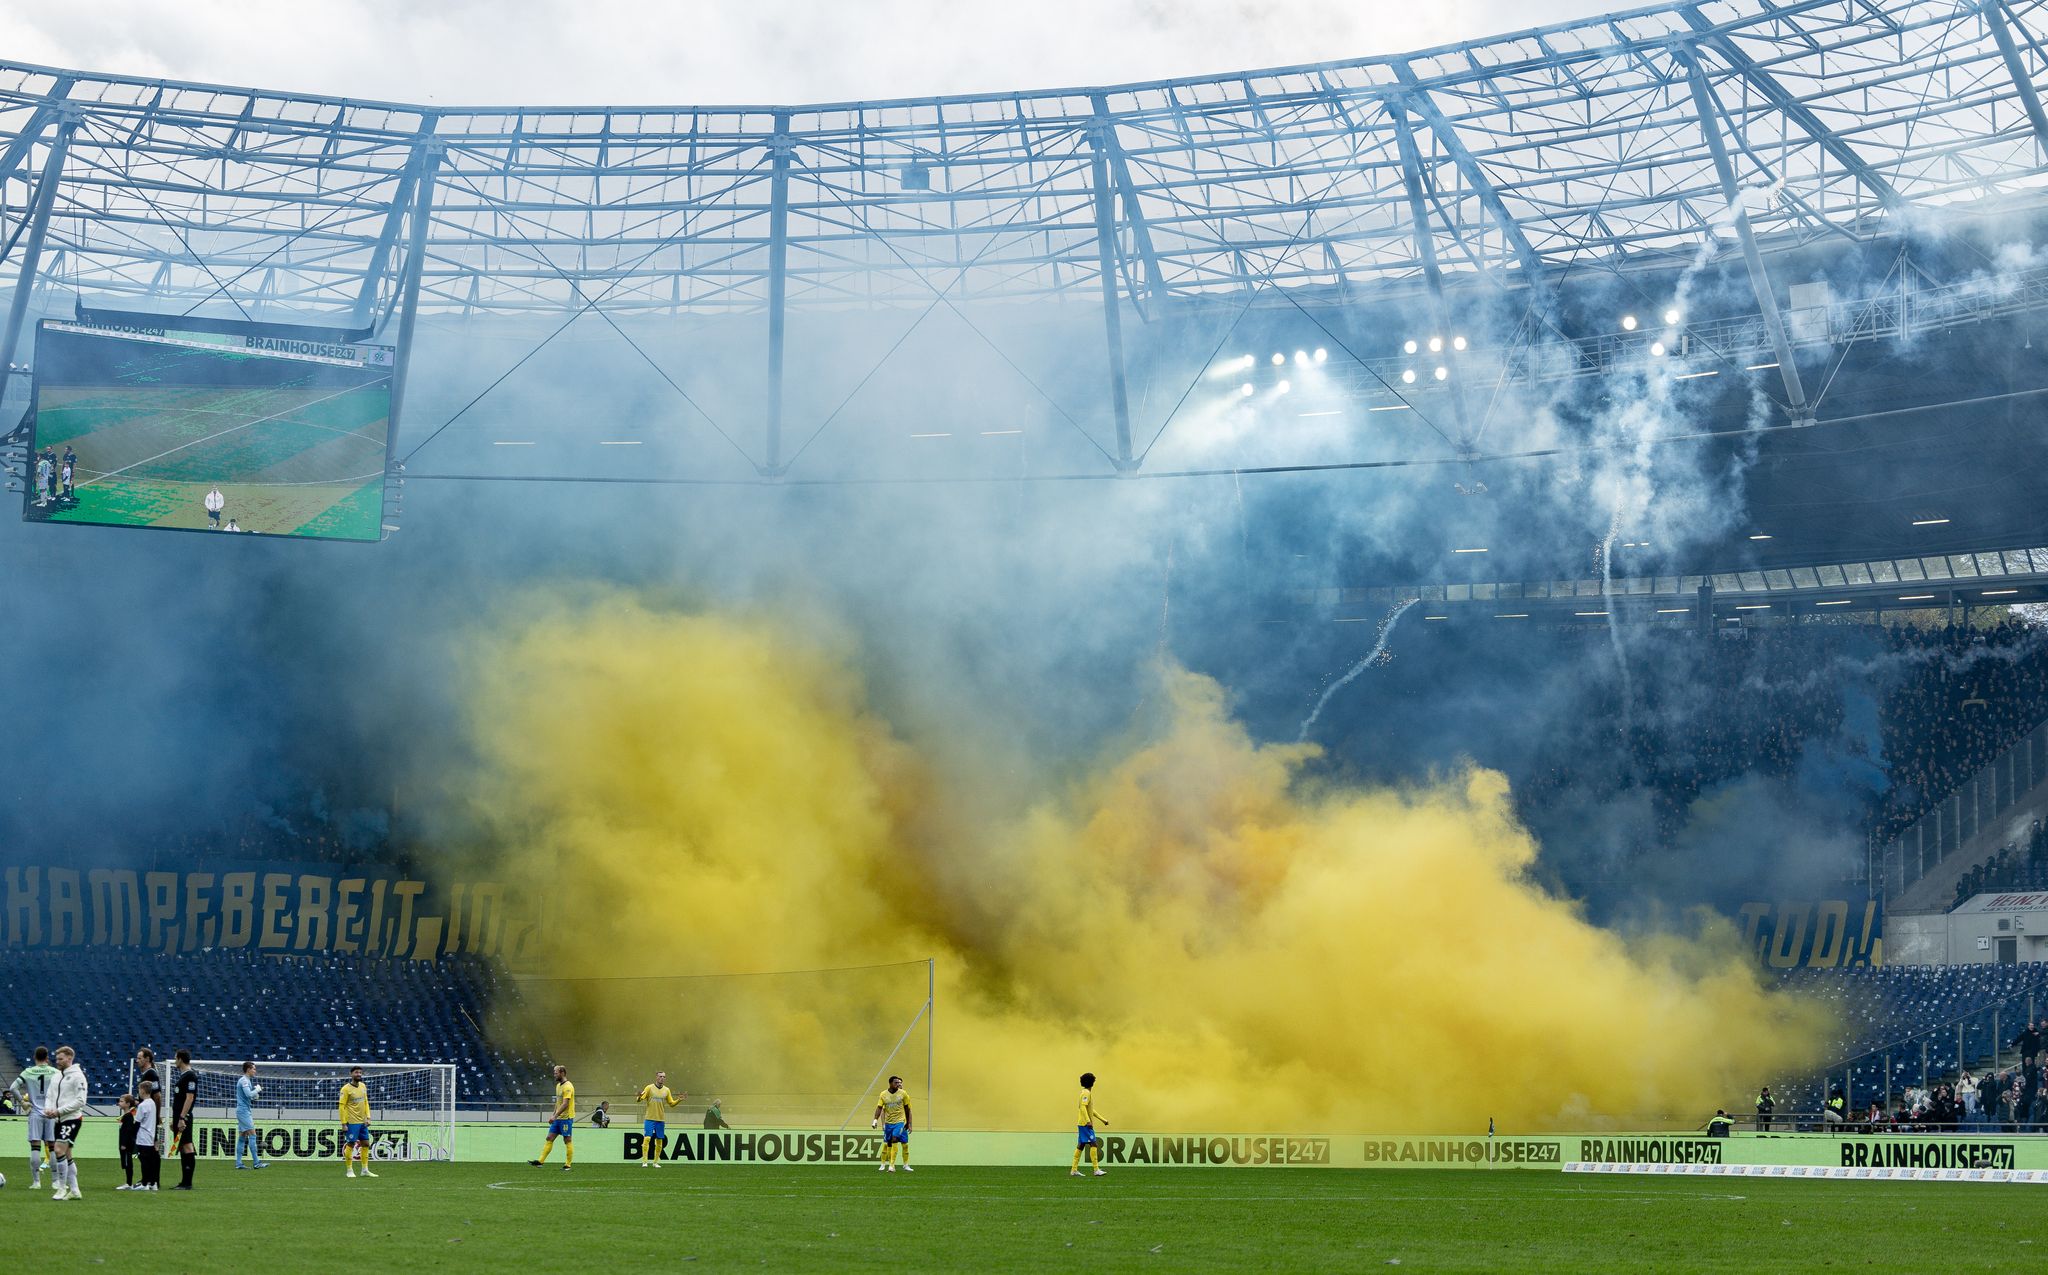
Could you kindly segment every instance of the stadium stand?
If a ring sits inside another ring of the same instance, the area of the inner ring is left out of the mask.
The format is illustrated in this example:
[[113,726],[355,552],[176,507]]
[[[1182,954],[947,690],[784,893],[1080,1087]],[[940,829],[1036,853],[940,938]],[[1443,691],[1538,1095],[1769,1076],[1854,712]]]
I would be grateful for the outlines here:
[[1884,715],[1885,759],[1891,786],[1875,827],[1880,839],[1895,835],[2048,716],[2048,646],[2037,631],[2009,621],[1990,628],[1921,630],[1894,627],[1885,632],[1890,653],[1910,660],[1909,672],[1887,694]]
[[546,1063],[487,1043],[481,1024],[494,996],[517,996],[516,986],[483,962],[449,956],[435,961],[374,960],[334,955],[275,957],[230,950],[168,955],[109,949],[12,952],[0,973],[7,1050],[26,1058],[36,1044],[74,1044],[96,1095],[121,1092],[135,1048],[151,1044],[162,1057],[182,1046],[199,1058],[456,1063],[458,1102],[493,1102],[532,1090]]
[[[1632,637],[1651,655],[1633,670],[1631,711],[1625,714],[1614,683],[1603,686],[1604,700],[1583,705],[1527,774],[1515,776],[1517,799],[1530,817],[1596,782],[1646,790],[1663,839],[1677,834],[1692,803],[1714,787],[1752,773],[1785,780],[1799,771],[1811,742],[1836,739],[1867,753],[1872,770],[1844,784],[1845,794],[1864,807],[1864,828],[1881,843],[1946,797],[1980,768],[2048,717],[2048,635],[2010,621],[1993,627],[1943,626],[1793,625],[1752,629],[1738,641],[1704,638],[1688,627]],[[1590,776],[1583,763],[1625,728],[1630,734],[1632,773]],[[1604,630],[1562,629],[1555,639],[1562,645],[1606,642]],[[1860,719],[1856,685],[1867,686],[1876,711]]]
[[1986,862],[1969,870],[1957,884],[1953,902],[1957,907],[1979,893],[2011,893],[2048,891],[2048,829],[2037,819],[2024,840],[2012,843]]
[[1788,970],[1783,974],[1783,987],[1831,1006],[1842,1027],[1829,1052],[1840,1061],[1821,1074],[1774,1086],[1788,1096],[1787,1107],[1816,1111],[1829,1088],[1845,1087],[1853,1109],[1860,1110],[1874,1099],[1890,1098],[1894,1104],[1908,1092],[1954,1077],[1966,1069],[1977,1075],[2005,1069],[2018,1060],[2012,1051],[2013,1039],[2029,1017],[2048,1015],[2048,964],[1899,966]]

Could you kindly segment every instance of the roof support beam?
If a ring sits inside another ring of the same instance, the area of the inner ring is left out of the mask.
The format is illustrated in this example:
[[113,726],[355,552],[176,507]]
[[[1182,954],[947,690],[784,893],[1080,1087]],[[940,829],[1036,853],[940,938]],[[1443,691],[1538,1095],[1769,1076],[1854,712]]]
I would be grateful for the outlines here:
[[767,406],[764,459],[759,471],[766,477],[779,477],[785,467],[780,456],[783,406],[788,233],[789,182],[792,142],[789,132],[790,113],[778,112],[775,119],[770,189],[768,263]]
[[1394,98],[1386,102],[1387,112],[1395,127],[1408,199],[1410,216],[1416,250],[1424,274],[1434,333],[1443,342],[1440,354],[1449,370],[1448,383],[1457,448],[1470,449],[1471,433],[1442,281],[1442,276],[1428,219],[1423,166],[1404,99]]
[[1999,47],[2012,81],[2030,120],[2039,147],[2044,155],[2048,155],[2048,112],[2044,112],[2042,101],[2021,57],[2009,25],[2002,0],[1981,0],[1979,8],[1985,23]]
[[[353,308],[353,324],[360,328],[368,323],[375,305],[377,292],[402,228],[406,214],[411,210],[421,173],[426,163],[426,147],[415,143],[388,210]],[[432,130],[430,122],[423,126],[423,132]]]
[[78,122],[68,119],[60,125],[46,157],[30,212],[20,266],[4,329],[0,334],[0,393],[4,393],[7,375],[12,369],[36,276],[37,269],[65,159]]
[[390,407],[388,415],[386,469],[391,470],[402,420],[402,412],[414,339],[435,181],[442,158],[442,146],[429,142],[413,199],[410,232],[399,301],[399,328],[393,365]]
[[1694,5],[1680,10],[1690,26],[1703,34],[1701,43],[1712,48],[1721,60],[1759,92],[1774,107],[1793,122],[1872,192],[1888,212],[1903,207],[1904,201],[1895,188],[1844,141],[1824,125],[1808,106],[1798,100],[1725,35],[1716,30],[1715,24]]
[[59,81],[49,100],[39,105],[23,129],[12,139],[4,152],[0,152],[0,183],[13,179],[26,166],[32,146],[38,141],[53,121],[61,117],[67,109],[59,100],[66,97],[73,82],[68,76]]
[[1709,148],[1722,189],[1734,219],[1752,287],[1779,366],[1789,406],[1795,419],[1810,418],[1810,410],[1771,282],[1755,240],[1728,150],[1721,133],[1721,109],[1694,50],[1680,47],[1673,52],[1687,70],[1701,130]]
[[1105,94],[1091,95],[1096,118],[1098,144],[1106,150],[1110,168],[1121,203],[1124,223],[1132,232],[1135,251],[1144,269],[1147,300],[1155,306],[1164,300],[1167,287],[1146,220],[1138,203],[1126,155],[1117,137]]
[[1496,186],[1444,117],[1405,59],[1398,59],[1391,63],[1397,77],[1409,90],[1403,102],[1434,135],[1502,233],[1515,254],[1527,284],[1540,300],[1539,309],[1549,310],[1552,291],[1543,262],[1500,197]]
[[1121,325],[1116,249],[1115,190],[1110,172],[1109,142],[1103,135],[1110,126],[1103,120],[1090,132],[1092,178],[1100,284],[1102,294],[1111,396],[1116,435],[1115,468],[1124,474],[1133,471],[1132,436]]

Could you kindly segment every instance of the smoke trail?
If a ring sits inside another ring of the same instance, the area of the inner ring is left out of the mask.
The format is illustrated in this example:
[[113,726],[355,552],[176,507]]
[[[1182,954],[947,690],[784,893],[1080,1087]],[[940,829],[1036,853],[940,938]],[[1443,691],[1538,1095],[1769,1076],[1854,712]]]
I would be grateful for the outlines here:
[[1341,677],[1325,689],[1311,711],[1300,725],[1296,742],[1305,741],[1309,732],[1332,697],[1383,656],[1393,629],[1403,615],[1421,599],[1409,599],[1397,605],[1380,623],[1375,644],[1369,653]]
[[[466,649],[474,771],[452,774],[476,817],[482,851],[506,879],[548,892],[550,973],[610,977],[938,961],[944,1126],[1040,1129],[1064,1124],[1072,1075],[1094,1069],[1128,1129],[1473,1129],[1490,1113],[1521,1129],[1697,1113],[1817,1048],[1820,1012],[1763,989],[1733,940],[1623,939],[1526,879],[1537,847],[1513,819],[1504,781],[1481,770],[1412,790],[1359,791],[1308,776],[1312,745],[1258,745],[1227,713],[1217,684],[1167,666],[1128,740],[1033,794],[1019,815],[1005,774],[954,774],[974,732],[1004,730],[962,704],[950,738],[904,739],[875,710],[844,655],[759,617],[681,613],[616,595],[535,606]],[[664,1066],[692,1091],[733,1093],[801,1095],[836,1123],[920,1003],[924,989],[856,975],[772,981],[540,983],[529,992],[550,1039],[598,1092]]]

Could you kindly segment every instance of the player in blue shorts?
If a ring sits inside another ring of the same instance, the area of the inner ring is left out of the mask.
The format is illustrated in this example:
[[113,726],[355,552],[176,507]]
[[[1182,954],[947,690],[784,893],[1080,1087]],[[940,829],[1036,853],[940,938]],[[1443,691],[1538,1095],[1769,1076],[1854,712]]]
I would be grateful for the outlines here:
[[901,1077],[892,1075],[888,1079],[888,1088],[879,1095],[871,1127],[881,1127],[884,1132],[881,1171],[895,1171],[895,1158],[900,1156],[904,1172],[913,1171],[908,1161],[909,1143],[913,1114]]
[[573,1168],[573,1128],[575,1113],[575,1090],[565,1066],[557,1065],[554,1069],[556,1100],[543,1150],[539,1158],[529,1161],[530,1166],[539,1167],[545,1163],[557,1137],[563,1141],[565,1149],[564,1172]]
[[1105,1176],[1106,1172],[1101,1166],[1101,1145],[1097,1137],[1096,1125],[1107,1127],[1108,1123],[1093,1106],[1091,1091],[1097,1077],[1092,1073],[1085,1073],[1080,1077],[1081,1091],[1079,1100],[1077,1144],[1069,1176],[1083,1176],[1080,1166],[1084,1152],[1089,1156],[1095,1176]]
[[351,1068],[349,1081],[340,1088],[337,1112],[342,1126],[342,1139],[348,1179],[356,1178],[355,1162],[359,1152],[361,1160],[361,1176],[365,1178],[379,1177],[371,1169],[370,1125],[371,1115],[363,1067],[357,1066]]
[[643,1087],[638,1096],[645,1105],[643,1125],[643,1167],[660,1167],[665,1139],[665,1118],[667,1111],[678,1105],[687,1095],[675,1096],[666,1084],[666,1071],[659,1071],[651,1084]]

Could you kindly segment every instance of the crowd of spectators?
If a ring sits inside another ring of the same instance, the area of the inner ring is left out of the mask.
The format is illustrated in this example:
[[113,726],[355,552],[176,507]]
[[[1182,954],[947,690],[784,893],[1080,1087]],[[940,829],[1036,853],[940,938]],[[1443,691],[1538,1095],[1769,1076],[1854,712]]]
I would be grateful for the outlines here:
[[2037,818],[2025,837],[2007,846],[1987,861],[1968,870],[1957,883],[1953,904],[1959,905],[1978,893],[2016,893],[2048,891],[2048,828]]
[[[1829,783],[1850,803],[1844,816],[1882,845],[2048,717],[2048,633],[2018,621],[1990,625],[1929,627],[1858,624],[1788,624],[1709,636],[1677,627],[1630,635],[1628,678],[1587,679],[1584,697],[1515,786],[1523,811],[1540,827],[1544,809],[1636,790],[1654,813],[1654,844],[1670,844],[1702,795],[1749,774],[1783,781],[1801,775],[1819,744],[1832,755]],[[1605,643],[1604,630],[1562,634],[1560,642]]]
[[1892,628],[1884,631],[1888,652],[1902,664],[1885,697],[1883,717],[1885,767],[1890,782],[1872,826],[1880,842],[1891,839],[2038,725],[2048,713],[2048,643],[2038,629],[2010,620],[1988,627],[1928,629]]

